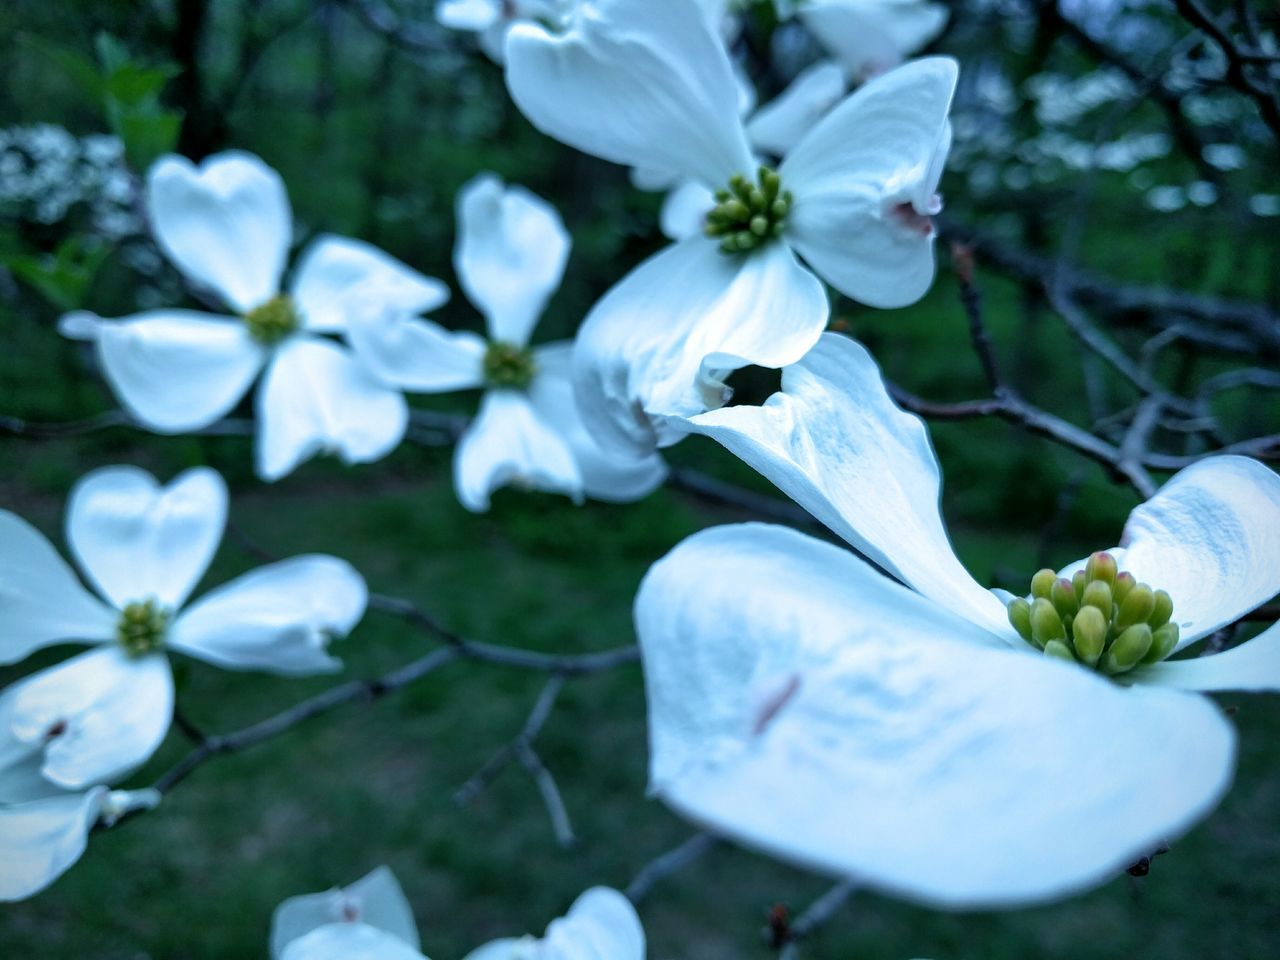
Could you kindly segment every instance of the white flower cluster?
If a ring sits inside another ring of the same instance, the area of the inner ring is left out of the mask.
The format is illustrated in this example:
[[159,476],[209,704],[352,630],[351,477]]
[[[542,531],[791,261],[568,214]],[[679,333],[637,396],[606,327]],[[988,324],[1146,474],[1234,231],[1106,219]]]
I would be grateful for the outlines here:
[[[257,379],[257,472],[276,481],[322,450],[359,464],[389,454],[407,429],[406,394],[483,388],[480,410],[454,452],[457,496],[475,511],[504,483],[621,501],[643,496],[665,477],[659,450],[696,433],[711,437],[781,488],[859,552],[763,523],[716,528],[692,536],[652,567],[634,602],[646,682],[652,791],[683,816],[777,856],[918,901],[955,909],[1018,905],[1054,899],[1103,881],[1203,817],[1225,793],[1234,769],[1235,731],[1203,691],[1280,689],[1280,626],[1224,653],[1187,659],[1175,655],[1280,592],[1280,477],[1253,459],[1216,455],[1186,468],[1132,513],[1115,549],[1037,576],[1026,599],[984,589],[952,552],[938,504],[941,476],[925,426],[890,399],[871,354],[853,340],[828,331],[831,288],[870,307],[907,307],[928,292],[958,64],[942,56],[899,62],[942,27],[940,5],[899,0],[810,0],[795,12],[836,59],[770,105],[753,111],[724,40],[731,5],[667,0],[506,3],[446,0],[439,19],[481,33],[518,107],[541,131],[681,196],[663,220],[673,242],[623,277],[589,312],[574,343],[534,344],[534,329],[567,267],[572,240],[554,209],[528,191],[482,173],[458,195],[457,283],[483,318],[485,334],[448,330],[423,315],[446,302],[448,288],[357,239],[318,237],[288,271],[292,215],[281,179],[253,155],[225,152],[197,166],[177,156],[161,159],[146,176],[146,203],[158,245],[218,313],[163,308],[112,321],[80,312],[63,318],[64,334],[89,341],[118,400],[140,423],[166,434],[200,430],[232,411]],[[226,667],[299,674],[338,669],[326,645],[361,619],[365,584],[342,560],[304,556],[259,570],[184,606],[217,547],[225,519],[226,489],[211,470],[190,471],[163,488],[142,471],[112,467],[88,475],[71,494],[66,540],[98,598],[83,587],[44,538],[12,514],[0,514],[0,659],[14,663],[39,646],[77,639],[97,646],[0,692],[0,847],[7,865],[0,897],[17,898],[42,888],[79,856],[92,823],[156,801],[107,792],[158,748],[174,710],[167,649]],[[276,914],[271,951],[282,960],[424,956],[404,895],[385,869],[344,890],[288,900]],[[616,891],[593,888],[539,939],[504,939],[475,950],[468,960],[641,959],[645,938],[631,905]],[[761,406],[728,406],[727,374],[748,364],[782,369],[782,389]]]
[[26,127],[13,127],[0,130],[0,212],[44,224],[54,224],[66,219],[78,204],[87,209],[94,232],[114,240],[143,233],[143,223],[135,208],[136,189],[124,161],[123,143],[115,136],[98,134],[78,138],[61,126],[42,124]]

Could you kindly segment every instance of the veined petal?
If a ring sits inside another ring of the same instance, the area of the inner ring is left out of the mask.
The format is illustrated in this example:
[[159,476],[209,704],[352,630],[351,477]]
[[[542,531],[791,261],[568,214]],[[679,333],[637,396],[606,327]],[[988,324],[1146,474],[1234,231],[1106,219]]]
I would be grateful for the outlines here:
[[433,321],[414,318],[397,309],[387,309],[378,304],[364,304],[352,311],[347,336],[361,365],[383,382],[407,391],[432,393],[477,388],[484,384],[483,363],[487,345],[483,338],[470,331],[449,331]]
[[827,114],[789,154],[780,169],[783,182],[795,195],[787,223],[787,239],[819,274],[851,298],[876,307],[901,307],[919,300],[933,280],[933,230],[928,218],[940,209],[933,196],[951,138],[947,116],[959,69],[950,58],[929,58],[908,63],[867,83]]
[[1190,690],[1210,692],[1225,691],[1280,691],[1280,624],[1275,624],[1261,634],[1224,652],[1163,662],[1135,669],[1129,676],[1134,682]]
[[568,441],[538,415],[527,396],[516,390],[492,389],[485,393],[478,416],[458,442],[454,459],[455,488],[462,505],[472,511],[487,511],[493,490],[513,482],[535,489],[566,494],[577,502],[581,502],[583,485],[581,472]]
[[825,334],[804,359],[783,371],[782,390],[761,406],[728,407],[690,419],[690,429],[714,438],[777,485],[814,516],[878,564],[926,596],[999,637],[1015,638],[1002,603],[973,579],[953,553],[938,506],[942,477],[924,423],[896,406],[886,392],[873,358],[859,343],[837,334]]
[[463,187],[456,199],[458,234],[453,260],[458,279],[471,302],[485,315],[491,340],[525,346],[549,298],[559,286],[572,241],[554,207],[521,186],[505,186],[500,178],[487,172],[474,178]]
[[301,255],[291,286],[291,295],[301,313],[303,326],[312,332],[341,332],[347,328],[350,303],[353,296],[411,313],[430,311],[446,303],[450,297],[447,286],[437,279],[426,276],[364,241],[333,235],[324,235],[315,239]]
[[820,61],[799,74],[780,95],[760,108],[747,122],[747,133],[753,147],[779,157],[785,156],[845,94],[845,82],[843,72],[838,65],[829,61]]
[[163,487],[147,472],[129,465],[100,468],[81,478],[69,496],[65,536],[85,576],[118,608],[152,599],[172,611],[182,605],[208,568],[224,533],[228,498],[225,483],[217,472],[206,467],[187,470]]
[[96,329],[97,353],[105,376],[118,400],[132,416],[150,429],[162,433],[180,433],[204,427],[228,413],[244,395],[266,361],[267,349],[254,341],[246,325],[235,318],[215,316],[187,310],[164,309],[97,323]]
[[707,186],[720,187],[735,173],[749,174],[755,169],[738,113],[739,90],[726,50],[699,5],[685,0],[591,0],[576,7],[569,31],[558,35],[530,22],[515,25],[506,40],[506,79],[511,95],[525,116],[544,133],[586,152],[620,164],[652,168],[702,180]]
[[298,464],[320,452],[335,452],[347,463],[366,463],[385,457],[402,440],[408,421],[408,407],[401,392],[383,385],[359,364],[351,352],[327,340],[307,335],[292,338],[279,347],[256,398],[259,427],[256,455],[258,475],[271,482],[291,472]]
[[5,866],[0,872],[0,901],[15,901],[25,899],[43,890],[78,860],[86,848],[88,832],[96,820],[107,793],[106,787],[96,787],[86,792],[64,795],[12,805],[0,805],[0,860]]
[[289,676],[333,672],[341,669],[341,662],[326,652],[330,639],[347,635],[363,615],[367,601],[367,588],[363,579],[347,562],[325,555],[303,555],[269,565],[244,575],[202,597],[177,619],[168,642],[172,649],[228,669],[255,669]]
[[118,614],[89,593],[43,535],[24,520],[7,511],[0,511],[0,664],[17,662],[37,648],[69,640],[104,641],[113,637]]
[[669,418],[694,416],[727,400],[723,376],[747,364],[778,368],[801,359],[825,328],[829,307],[821,282],[798,263],[784,244],[776,242],[745,256],[725,256],[714,241],[698,236],[674,244],[638,266],[595,305],[578,333],[574,357],[574,377],[580,410],[590,432],[603,447],[645,456],[657,445],[668,445],[684,437],[682,426],[669,423]]
[[154,163],[147,174],[146,199],[154,235],[160,246],[185,276],[213,290],[238,311],[244,314],[277,295],[292,236],[291,213],[285,188],[278,174],[254,155],[238,151],[227,151],[208,158],[198,167],[182,156],[168,155]]
[[1234,764],[1234,731],[1205,698],[1150,688],[1122,688],[1095,674],[1044,657],[981,646],[976,627],[881,576],[848,552],[784,528],[748,525],[707,530],[690,538],[652,568],[641,587],[635,609],[649,704],[652,789],[675,809],[702,824],[799,865],[842,875],[916,901],[949,908],[997,907],[1051,900],[1108,879],[1208,813],[1227,787]]
[[155,653],[132,659],[115,645],[86,652],[20,681],[13,699],[10,726],[13,736],[27,743],[44,747],[43,777],[62,789],[75,790],[120,779],[148,760],[163,740],[171,723],[174,693],[171,673],[163,655]]
[[1124,566],[1139,581],[1167,591],[1174,600],[1174,617],[1180,628],[1180,648],[1236,620],[1280,592],[1280,476],[1257,461],[1243,456],[1210,456],[1178,472],[1150,500],[1136,508],[1128,518],[1120,543],[1125,547]]
[[561,342],[542,346],[535,351],[536,376],[529,389],[529,400],[538,416],[569,444],[581,474],[583,491],[591,498],[616,502],[628,502],[643,497],[663,482],[667,474],[666,464],[656,452],[640,456],[603,449],[588,432],[577,407],[572,384],[572,342]]
[[564,917],[552,921],[543,939],[538,940],[530,936],[493,941],[469,953],[464,960],[507,960],[524,956],[544,958],[548,960],[645,960],[645,934],[634,908],[628,899],[616,890],[597,886],[579,896]]
[[935,38],[946,24],[949,14],[944,4],[913,0],[810,0],[800,8],[799,15],[804,24],[823,46],[839,60],[850,77],[860,81],[897,65],[905,55],[915,52]]
[[288,944],[281,955],[281,960],[428,960],[419,951],[393,935],[364,923],[336,923],[319,927]]
[[716,204],[713,192],[697,180],[685,180],[675,185],[664,198],[660,213],[660,226],[664,235],[673,240],[678,240],[702,234],[706,215]]
[[336,888],[320,893],[291,897],[280,904],[273,913],[270,940],[271,958],[279,960],[288,944],[321,926],[336,923],[360,923],[386,932],[414,949],[420,949],[420,942],[411,908],[392,871],[387,866],[381,866],[345,888]]

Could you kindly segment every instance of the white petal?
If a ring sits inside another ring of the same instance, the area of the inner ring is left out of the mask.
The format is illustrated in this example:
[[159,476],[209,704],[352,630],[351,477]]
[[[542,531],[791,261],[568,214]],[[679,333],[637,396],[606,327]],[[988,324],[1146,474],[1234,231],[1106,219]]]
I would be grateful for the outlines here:
[[435,17],[439,23],[452,29],[475,31],[483,30],[493,25],[502,17],[502,0],[442,0],[435,6]]
[[1180,648],[1232,622],[1280,592],[1280,476],[1253,459],[1235,456],[1208,457],[1179,472],[1150,499],[1130,513],[1121,541],[1125,548],[1124,567],[1140,581],[1168,592],[1174,600],[1173,619],[1180,625]]
[[364,924],[386,932],[417,950],[420,943],[411,908],[392,871],[387,866],[381,866],[345,888],[334,888],[322,893],[291,897],[280,904],[273,913],[270,940],[271,958],[278,960],[289,943],[322,926],[339,922]]
[[97,818],[100,807],[107,792],[102,786],[84,793],[71,794],[19,804],[0,806],[0,860],[5,866],[0,872],[0,901],[22,900],[43,890],[78,860],[85,850],[88,833]]
[[177,619],[169,641],[171,648],[225,668],[262,670],[290,676],[339,671],[342,663],[329,655],[326,648],[331,638],[346,636],[363,615],[367,601],[367,585],[347,562],[325,555],[305,555],[278,562],[245,574],[201,598]]
[[8,511],[0,511],[0,664],[17,662],[39,647],[70,640],[97,641],[113,638],[118,615],[83,588],[73,572],[43,535],[25,521]]
[[148,209],[156,241],[185,276],[219,293],[228,304],[243,314],[277,295],[292,235],[291,212],[284,186],[278,174],[254,155],[232,150],[207,158],[198,168],[187,159],[173,155],[162,157],[148,170],[146,190]]
[[377,304],[361,305],[352,311],[347,336],[361,365],[381,381],[407,391],[433,393],[481,387],[484,382],[483,363],[488,344],[481,336],[469,331],[449,331],[432,321],[417,319],[395,309],[386,309]]
[[739,89],[725,49],[698,5],[682,0],[603,0],[577,9],[570,30],[556,35],[535,24],[516,24],[506,37],[506,79],[511,95],[522,112],[544,133],[586,152],[624,165],[647,167],[696,178],[713,188],[723,186],[734,173],[749,174],[754,168],[738,113]]
[[11,731],[21,741],[44,746],[43,776],[57,787],[74,790],[118,780],[146,762],[163,740],[171,723],[174,693],[172,678],[165,656],[155,653],[132,659],[115,645],[86,652],[20,682],[12,704]]
[[1201,697],[1151,688],[1122,688],[1088,671],[1038,655],[985,647],[969,641],[976,628],[881,576],[846,551],[786,529],[755,525],[706,531],[689,539],[649,571],[636,601],[636,617],[648,692],[653,788],[673,808],[700,823],[796,864],[844,876],[918,902],[950,908],[1006,907],[1054,899],[1108,879],[1209,812],[1230,782],[1234,760],[1234,733],[1213,704]]
[[426,960],[421,953],[398,938],[375,927],[360,923],[337,923],[320,927],[292,942],[284,949],[281,960]]
[[696,180],[686,180],[677,184],[664,199],[660,213],[660,226],[664,235],[671,239],[676,240],[699,235],[703,231],[706,215],[716,204],[713,192]]
[[616,502],[631,501],[645,496],[663,482],[667,474],[666,462],[655,452],[640,456],[603,449],[588,432],[577,407],[572,384],[572,343],[564,342],[542,346],[534,353],[538,373],[529,389],[529,399],[539,417],[569,444],[581,473],[583,490],[591,498]]
[[449,331],[434,322],[411,317],[398,310],[387,310],[376,306],[371,309],[357,309],[352,314],[348,335],[360,363],[379,380],[407,391],[435,393],[480,387],[484,384],[483,362],[488,345],[482,337],[469,331]]
[[182,605],[206,571],[221,541],[227,516],[227,489],[219,473],[207,467],[187,470],[162,488],[150,473],[131,466],[103,467],[86,475],[76,485],[68,499],[66,537],[86,577],[117,607],[152,599],[172,611]]
[[925,217],[940,210],[933,198],[950,138],[947,116],[957,77],[957,64],[948,58],[932,58],[911,62],[871,81],[834,108],[787,157],[780,169],[784,187],[794,192],[794,204],[787,220],[787,238],[823,278],[852,298],[876,307],[899,307],[915,302],[926,292],[933,279],[933,228]]
[[970,576],[952,550],[939,510],[940,472],[924,422],[898,408],[888,396],[872,356],[857,342],[836,334],[826,334],[804,359],[783,371],[782,390],[760,407],[740,406],[713,411],[691,419],[690,428],[714,438],[777,485],[814,516],[878,564],[926,596],[997,635],[1013,638],[1004,605]]
[[893,67],[903,58],[921,48],[940,33],[949,15],[945,5],[914,0],[863,0],[811,0],[800,8],[800,18],[822,45],[841,61],[851,78],[863,79]]
[[396,447],[405,433],[408,417],[407,405],[400,391],[382,385],[358,363],[351,352],[325,339],[298,335],[282,345],[267,370],[264,384],[256,396],[259,430],[256,454],[258,475],[272,482],[291,472],[298,464],[320,452],[335,452],[347,463],[365,463],[380,459]]
[[577,899],[564,917],[554,920],[548,927],[544,938],[540,940],[530,936],[495,940],[470,952],[463,960],[512,960],[523,957],[540,958],[547,960],[645,960],[645,935],[634,908],[624,895],[610,888],[597,887],[588,890]]
[[747,133],[753,147],[780,157],[786,155],[821,118],[830,109],[842,98],[845,92],[844,76],[840,67],[829,61],[820,61],[799,74],[779,96],[760,108],[747,122]]
[[580,410],[589,430],[603,446],[645,455],[657,445],[673,444],[684,435],[681,428],[668,425],[667,418],[691,416],[722,404],[728,395],[721,380],[730,371],[750,364],[777,368],[798,361],[818,339],[828,319],[828,303],[821,282],[799,264],[785,245],[776,242],[745,256],[724,256],[713,240],[693,236],[666,249],[637,267],[594,306],[576,338],[574,376]]
[[305,329],[317,332],[341,332],[347,327],[350,300],[357,296],[362,301],[371,300],[412,314],[432,310],[449,301],[449,290],[441,281],[421,274],[372,245],[362,241],[333,235],[324,235],[315,239],[301,255],[291,286],[291,294],[301,313]]
[[494,174],[481,174],[465,184],[456,199],[458,234],[453,260],[458,279],[469,298],[485,315],[491,340],[525,346],[549,298],[559,286],[572,242],[556,210],[540,198],[520,186],[507,186]]
[[524,393],[505,389],[491,389],[485,393],[478,416],[458,443],[454,459],[455,489],[462,505],[472,511],[488,510],[491,492],[510,483],[516,483],[534,489],[563,493],[580,503],[583,489],[582,476],[567,439],[542,420]]
[[267,350],[253,340],[245,324],[236,319],[183,310],[166,309],[150,311],[117,320],[101,321],[97,327],[97,350],[103,372],[118,400],[134,418],[159,433],[180,433],[204,427],[228,413],[244,395],[267,359]]
[[1280,624],[1275,624],[1261,634],[1235,647],[1223,652],[1164,662],[1134,670],[1129,676],[1135,682],[1198,691],[1280,691]]

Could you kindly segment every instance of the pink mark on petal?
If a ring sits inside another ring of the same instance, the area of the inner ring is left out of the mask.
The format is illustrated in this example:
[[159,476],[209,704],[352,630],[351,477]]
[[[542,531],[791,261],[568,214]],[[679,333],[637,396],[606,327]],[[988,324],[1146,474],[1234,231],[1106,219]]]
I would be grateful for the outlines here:
[[934,231],[934,226],[931,216],[919,213],[911,203],[903,202],[891,207],[891,214],[906,228],[924,237],[930,237]]
[[758,736],[764,733],[768,726],[788,702],[792,699],[800,689],[801,681],[799,675],[792,675],[783,688],[764,702],[760,709],[753,727],[753,735]]
[[59,719],[48,727],[45,733],[45,741],[49,742],[66,733],[69,725],[65,719]]
[[360,912],[359,905],[354,901],[348,899],[344,899],[341,904],[340,911],[343,922],[350,923],[354,923],[360,920]]

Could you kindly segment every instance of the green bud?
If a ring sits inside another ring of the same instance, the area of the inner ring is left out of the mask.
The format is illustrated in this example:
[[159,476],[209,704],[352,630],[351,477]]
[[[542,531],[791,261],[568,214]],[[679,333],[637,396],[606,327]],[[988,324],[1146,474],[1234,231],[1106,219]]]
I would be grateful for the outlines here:
[[759,240],[750,230],[742,230],[735,233],[737,249],[741,251],[749,251],[758,246]]
[[736,241],[733,236],[728,236],[721,240],[719,249],[722,253],[731,254],[738,252]]
[[300,327],[301,317],[292,300],[285,296],[276,296],[248,312],[243,318],[252,338],[264,345],[273,347]]
[[769,204],[769,201],[764,192],[759,187],[755,187],[750,190],[748,197],[748,201],[749,205],[753,211],[765,211]]
[[1031,596],[1049,599],[1051,595],[1051,591],[1056,579],[1054,571],[1046,568],[1038,571],[1031,580]]
[[771,225],[770,232],[771,236],[778,237],[784,233],[786,226],[785,222],[776,219]]
[[1139,584],[1129,590],[1128,594],[1119,603],[1119,608],[1114,623],[1117,632],[1121,632],[1133,624],[1141,622],[1146,623],[1156,604],[1154,594],[1150,587],[1145,584]]
[[488,346],[482,362],[482,367],[486,382],[491,386],[524,390],[530,385],[536,373],[536,367],[531,350],[507,342],[493,341]]
[[750,220],[750,230],[755,235],[762,238],[768,235],[770,224],[768,220],[763,216],[757,215]]
[[1093,606],[1100,610],[1106,619],[1110,619],[1112,613],[1113,601],[1110,587],[1107,582],[1099,580],[1093,580],[1086,585],[1081,602],[1082,606]]
[[1008,615],[1010,623],[1022,638],[1030,643],[1033,639],[1031,623],[1031,604],[1023,598],[1016,598],[1008,604]]
[[1113,556],[1105,552],[1096,552],[1088,559],[1085,570],[1087,577],[1090,581],[1103,580],[1110,586],[1114,584],[1118,571],[1117,563]]
[[1046,655],[1073,662],[1075,662],[1075,657],[1067,644],[1061,640],[1054,639],[1048,642],[1043,649]]
[[751,212],[747,205],[741,200],[736,198],[730,200],[721,206],[726,219],[730,221],[739,221],[747,219],[750,216]]
[[1088,578],[1083,570],[1079,570],[1072,576],[1072,585],[1078,602],[1082,602],[1085,588],[1088,582]]
[[718,204],[722,204],[729,200],[731,196],[730,191],[723,189],[715,190],[714,197]]
[[1149,625],[1155,630],[1169,622],[1173,611],[1173,602],[1171,597],[1165,590],[1155,590],[1154,595],[1154,608],[1148,619]]
[[780,220],[789,214],[790,206],[789,202],[781,198],[774,200],[770,206],[769,211],[772,217],[776,220]]
[[731,176],[729,183],[729,188],[733,193],[738,194],[749,189],[746,179],[742,174],[738,173]]
[[721,238],[720,250],[726,254],[745,253],[755,249],[771,238],[781,235],[785,227],[784,218],[790,206],[790,194],[781,190],[781,179],[777,172],[762,166],[757,172],[758,183],[751,183],[745,176],[738,174],[730,178],[728,188],[715,192],[716,204],[705,216],[705,231],[708,236]]
[[1079,603],[1075,595],[1071,582],[1065,579],[1056,579],[1051,589],[1050,598],[1058,612],[1064,617],[1075,614],[1079,608]]
[[1065,638],[1066,634],[1062,621],[1050,600],[1043,598],[1036,598],[1032,604],[1030,616],[1033,638],[1038,645],[1043,646],[1052,640]]
[[1138,623],[1127,628],[1115,640],[1103,658],[1102,667],[1107,674],[1114,675],[1129,671],[1143,659],[1153,645],[1153,634],[1147,623]]
[[1072,627],[1074,647],[1080,659],[1090,666],[1095,666],[1103,652],[1108,634],[1108,622],[1099,609],[1093,606],[1084,606],[1074,618]]
[[1142,659],[1142,663],[1149,664],[1161,662],[1169,656],[1177,646],[1180,632],[1177,623],[1168,622],[1153,631],[1151,646]]
[[1113,598],[1115,603],[1122,604],[1129,591],[1138,584],[1135,577],[1126,571],[1122,571],[1117,574],[1115,582],[1113,586]]

